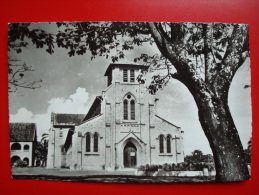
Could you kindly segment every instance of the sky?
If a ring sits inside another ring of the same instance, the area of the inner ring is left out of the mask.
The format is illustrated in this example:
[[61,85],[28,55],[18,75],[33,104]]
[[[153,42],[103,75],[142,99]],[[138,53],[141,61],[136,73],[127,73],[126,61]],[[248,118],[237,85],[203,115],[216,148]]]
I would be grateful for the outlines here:
[[[51,55],[44,51],[44,49],[35,49],[35,46],[30,45],[19,54],[10,51],[9,57],[20,60],[33,68],[35,71],[26,73],[24,77],[28,82],[33,81],[42,80],[41,87],[35,90],[19,88],[15,93],[9,93],[9,106],[10,122],[33,122],[37,124],[38,141],[43,133],[47,133],[50,127],[50,116],[51,112],[62,113],[86,114],[89,108],[97,95],[101,95],[101,93],[107,86],[107,79],[103,74],[112,60],[99,57],[91,61],[91,56],[87,54],[80,56],[69,57],[66,50],[61,48],[55,48],[55,53]],[[186,156],[196,149],[200,149],[204,154],[212,154],[209,144],[199,123],[197,107],[192,96],[184,85],[178,81],[172,79],[164,89],[157,92],[158,99],[156,109],[156,113],[160,116],[178,126],[184,131],[184,147]],[[251,105],[250,88],[244,88],[244,86],[250,84],[250,61],[248,58],[243,66],[239,68],[232,82],[229,93],[229,107],[242,142],[244,148],[247,148],[247,143],[251,135]],[[135,56],[141,53],[154,53],[159,52],[155,46],[151,46],[139,47],[127,53],[125,60],[132,61]],[[54,24],[44,23],[33,24],[50,32],[55,32],[56,28]]]

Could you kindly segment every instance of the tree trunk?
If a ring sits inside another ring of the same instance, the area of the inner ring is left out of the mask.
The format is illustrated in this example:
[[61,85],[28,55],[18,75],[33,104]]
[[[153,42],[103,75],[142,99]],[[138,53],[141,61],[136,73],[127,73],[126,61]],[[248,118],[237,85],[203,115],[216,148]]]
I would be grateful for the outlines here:
[[246,163],[243,148],[236,128],[233,120],[227,103],[227,99],[221,98],[216,98],[212,96],[208,92],[204,92],[204,90],[201,90],[197,93],[192,93],[198,107],[199,113],[199,118],[201,125],[210,144],[214,157],[215,164],[216,170],[216,180],[221,182],[232,181],[237,181],[248,180],[250,177]]
[[[246,163],[242,145],[228,106],[228,90],[233,77],[236,71],[243,63],[246,57],[242,54],[243,50],[244,42],[247,41],[247,26],[242,28],[237,25],[234,26],[231,38],[229,42],[221,65],[216,64],[216,60],[208,60],[212,57],[207,58],[205,57],[205,79],[202,78],[202,74],[196,69],[194,64],[188,59],[188,47],[184,47],[179,43],[168,40],[167,35],[159,25],[155,23],[148,23],[152,35],[160,51],[174,66],[177,71],[178,72],[170,75],[181,82],[188,88],[195,100],[199,111],[199,119],[202,127],[208,140],[213,153],[216,169],[216,179],[221,182],[230,181],[238,181],[250,179],[250,177]],[[209,33],[205,38],[206,43],[212,44],[212,40],[207,40],[213,38]],[[209,45],[205,46],[205,50],[209,49]],[[206,50],[204,54],[209,54]]]

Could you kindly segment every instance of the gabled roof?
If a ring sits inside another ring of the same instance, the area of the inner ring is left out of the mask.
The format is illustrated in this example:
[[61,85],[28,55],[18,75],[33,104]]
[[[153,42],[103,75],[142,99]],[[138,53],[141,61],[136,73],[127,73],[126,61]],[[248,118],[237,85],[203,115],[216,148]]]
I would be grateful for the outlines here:
[[102,96],[96,96],[95,100],[94,101],[87,114],[83,120],[84,121],[86,121],[100,114],[101,112],[101,103],[103,99]]
[[56,113],[52,113],[51,116],[51,121],[54,127],[55,126],[75,126],[80,124],[84,118],[86,116],[83,114],[72,114]]
[[10,139],[11,142],[33,142],[36,138],[36,124],[34,123],[9,123]]
[[169,124],[174,126],[175,127],[179,129],[181,127],[179,127],[168,121],[157,115],[154,115],[159,118],[165,122]]
[[129,136],[130,138],[130,134],[134,135],[131,137],[135,137],[139,142],[145,144],[143,145],[147,145],[144,141],[139,138],[134,132],[129,132],[127,135],[118,142],[115,144],[118,144],[123,141],[127,139]]
[[104,76],[108,76],[113,67],[117,67],[130,68],[134,68],[143,69],[147,70],[149,67],[144,65],[140,65],[132,63],[111,63],[108,67],[104,75]]

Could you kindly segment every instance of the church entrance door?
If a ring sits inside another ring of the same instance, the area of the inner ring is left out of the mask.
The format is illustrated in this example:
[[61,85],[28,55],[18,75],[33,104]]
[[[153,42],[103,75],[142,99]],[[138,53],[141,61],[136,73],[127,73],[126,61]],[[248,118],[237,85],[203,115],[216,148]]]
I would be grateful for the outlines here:
[[127,143],[124,149],[124,167],[127,168],[133,168],[135,167],[137,163],[136,164],[137,160],[136,158],[137,153],[137,149],[135,145],[131,142],[130,142],[128,143]]

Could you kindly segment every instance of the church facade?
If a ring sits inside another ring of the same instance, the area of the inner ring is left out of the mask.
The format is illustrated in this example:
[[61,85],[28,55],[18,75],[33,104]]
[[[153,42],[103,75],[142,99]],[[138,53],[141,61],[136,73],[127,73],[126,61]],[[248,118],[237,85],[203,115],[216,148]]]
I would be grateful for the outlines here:
[[[183,139],[183,132],[181,128],[171,123],[156,115],[156,101],[158,101],[155,95],[150,94],[143,84],[139,83],[136,78],[141,72],[147,70],[147,66],[127,64],[110,64],[104,76],[107,76],[108,86],[102,93],[101,96],[97,96],[88,112],[81,122],[62,121],[61,126],[56,126],[52,120],[52,127],[50,130],[50,137],[47,167],[51,168],[68,167],[71,169],[88,170],[109,170],[129,168],[135,168],[141,165],[157,165],[177,163],[184,161]],[[66,133],[60,137],[61,131]],[[52,114],[56,116],[59,114]]]

